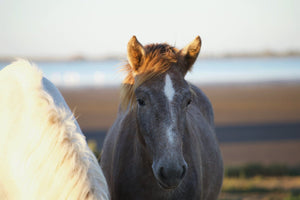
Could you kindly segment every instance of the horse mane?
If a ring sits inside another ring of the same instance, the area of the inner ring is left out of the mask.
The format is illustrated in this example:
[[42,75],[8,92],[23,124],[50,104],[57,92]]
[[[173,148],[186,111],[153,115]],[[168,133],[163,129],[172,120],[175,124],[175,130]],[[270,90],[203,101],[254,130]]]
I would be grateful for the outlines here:
[[109,199],[109,197],[106,181],[97,160],[87,145],[84,135],[80,133],[81,129],[75,125],[76,121],[71,111],[65,107],[56,105],[52,96],[44,90],[42,82],[42,73],[35,67],[26,61],[21,60],[13,63],[0,71],[0,91],[1,95],[0,102],[0,161],[1,159],[0,171],[0,199],[34,199]]
[[145,57],[143,62],[141,66],[139,67],[138,72],[133,72],[132,68],[128,62],[122,68],[127,74],[122,84],[120,92],[121,106],[122,110],[126,110],[128,106],[132,107],[136,105],[134,92],[136,88],[145,82],[169,70],[172,64],[180,62],[179,50],[174,47],[165,43],[163,44],[151,44],[144,47],[145,51]]

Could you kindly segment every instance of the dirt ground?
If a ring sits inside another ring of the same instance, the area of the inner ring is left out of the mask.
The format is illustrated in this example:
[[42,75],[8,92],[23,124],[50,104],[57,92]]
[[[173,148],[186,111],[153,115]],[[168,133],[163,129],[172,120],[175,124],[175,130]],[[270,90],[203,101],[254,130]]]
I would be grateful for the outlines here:
[[281,164],[289,165],[291,166],[300,164],[299,154],[300,152],[300,140],[284,140],[280,141],[269,141],[257,142],[235,143],[221,143],[220,146],[223,156],[225,166],[231,165],[232,166],[241,165],[247,163],[257,163],[269,165],[274,163]]

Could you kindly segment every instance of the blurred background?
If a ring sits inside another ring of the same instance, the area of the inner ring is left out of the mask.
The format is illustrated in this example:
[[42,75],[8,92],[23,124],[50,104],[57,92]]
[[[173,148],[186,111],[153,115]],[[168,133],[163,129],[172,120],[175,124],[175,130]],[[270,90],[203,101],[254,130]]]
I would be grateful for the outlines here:
[[77,117],[80,125],[95,153],[100,153],[105,134],[116,117],[119,101],[119,87],[125,75],[119,69],[126,61],[126,50],[129,39],[135,34],[142,44],[166,42],[181,49],[198,35],[203,39],[201,52],[192,72],[187,75],[186,79],[200,87],[210,99],[214,107],[216,128],[226,169],[222,193],[219,199],[300,199],[300,17],[300,2],[296,0],[260,0],[194,1],[190,0],[180,1],[164,0],[140,1],[136,0],[118,1],[86,0],[29,0],[25,1],[11,0],[0,0],[0,70],[16,58],[25,58],[36,64],[43,72],[61,91],[67,102]]

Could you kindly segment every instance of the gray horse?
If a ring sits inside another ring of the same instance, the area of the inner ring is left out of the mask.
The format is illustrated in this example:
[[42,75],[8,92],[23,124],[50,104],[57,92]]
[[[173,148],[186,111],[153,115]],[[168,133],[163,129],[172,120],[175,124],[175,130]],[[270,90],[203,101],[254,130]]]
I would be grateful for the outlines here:
[[217,198],[221,188],[223,176],[223,163],[217,140],[215,135],[213,109],[208,99],[202,91],[195,86],[185,81],[184,77],[192,67],[199,53],[201,46],[201,40],[199,36],[183,49],[179,50],[167,44],[151,44],[143,47],[137,40],[134,35],[128,44],[128,64],[124,67],[128,74],[122,85],[121,92],[121,103],[116,121],[110,129],[105,140],[101,162],[102,167],[109,186],[112,200],[127,199],[146,199],[156,200],[161,199],[212,200]]

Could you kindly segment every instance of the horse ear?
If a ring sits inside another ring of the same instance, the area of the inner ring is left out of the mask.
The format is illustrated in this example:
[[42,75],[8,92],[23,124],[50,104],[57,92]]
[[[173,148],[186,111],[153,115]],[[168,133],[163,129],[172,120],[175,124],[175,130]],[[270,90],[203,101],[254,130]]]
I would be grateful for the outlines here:
[[184,67],[183,72],[184,70],[184,75],[189,71],[196,60],[200,51],[201,45],[201,40],[200,36],[197,36],[194,40],[180,51],[180,53],[183,58],[185,64]]
[[137,36],[133,36],[128,43],[127,48],[128,59],[129,63],[132,68],[134,72],[137,72],[140,66],[143,64],[145,53],[144,47],[140,44],[136,37]]

